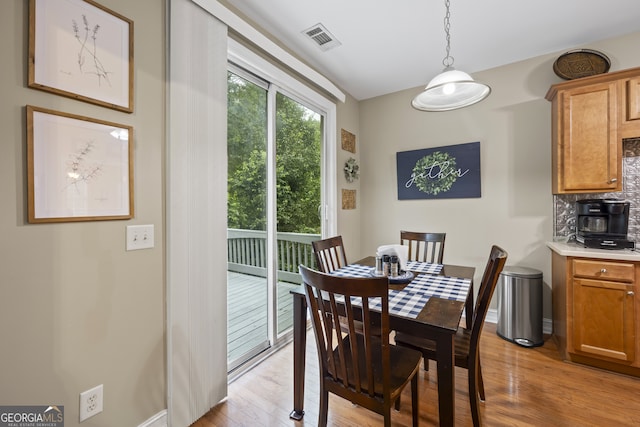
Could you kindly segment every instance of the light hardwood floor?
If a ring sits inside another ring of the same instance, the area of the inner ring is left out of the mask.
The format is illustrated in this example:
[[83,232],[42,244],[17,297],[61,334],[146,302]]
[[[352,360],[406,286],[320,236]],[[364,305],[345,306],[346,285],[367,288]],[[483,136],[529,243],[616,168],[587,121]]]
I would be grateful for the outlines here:
[[[482,367],[485,381],[486,402],[481,404],[481,418],[485,426],[542,426],[546,427],[589,426],[640,426],[640,379],[604,371],[560,360],[555,344],[547,336],[544,346],[530,349],[523,348],[497,337],[494,324],[486,323],[481,342]],[[305,397],[305,416],[302,422],[291,421],[288,416],[292,408],[292,345],[287,346],[230,385],[228,398],[196,422],[192,427],[252,426],[316,426],[318,417],[318,366],[314,337],[309,333],[307,343],[307,365]],[[382,424],[382,417],[330,394],[329,411],[329,426],[378,426]],[[437,388],[435,363],[431,361],[430,372],[420,371],[420,426],[438,426]],[[467,371],[456,367],[456,426],[472,426],[467,393]],[[394,427],[411,425],[409,389],[404,391],[401,411],[392,413]]]

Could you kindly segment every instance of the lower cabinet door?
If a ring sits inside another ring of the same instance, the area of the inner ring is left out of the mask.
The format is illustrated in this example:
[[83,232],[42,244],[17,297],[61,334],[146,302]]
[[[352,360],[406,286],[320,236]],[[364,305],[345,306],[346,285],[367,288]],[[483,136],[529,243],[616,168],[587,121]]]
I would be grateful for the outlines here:
[[575,351],[587,355],[627,362],[633,362],[634,358],[635,339],[634,288],[633,284],[575,278],[573,282],[573,342]]

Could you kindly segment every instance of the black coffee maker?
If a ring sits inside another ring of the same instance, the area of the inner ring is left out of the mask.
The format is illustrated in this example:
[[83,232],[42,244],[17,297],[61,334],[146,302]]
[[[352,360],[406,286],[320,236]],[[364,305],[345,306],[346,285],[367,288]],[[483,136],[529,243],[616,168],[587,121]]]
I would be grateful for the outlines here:
[[627,240],[630,203],[624,200],[612,199],[586,199],[576,201],[576,240],[581,243],[586,247],[609,249],[616,249],[635,248],[635,242]]

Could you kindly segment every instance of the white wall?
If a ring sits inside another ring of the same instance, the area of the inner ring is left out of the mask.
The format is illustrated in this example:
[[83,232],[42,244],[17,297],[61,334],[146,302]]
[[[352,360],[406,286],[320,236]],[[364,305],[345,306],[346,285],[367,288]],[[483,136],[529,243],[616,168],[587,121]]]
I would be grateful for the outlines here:
[[[445,263],[476,266],[476,280],[479,281],[492,244],[500,245],[509,252],[508,265],[520,265],[542,270],[545,284],[544,318],[551,318],[550,275],[550,253],[545,244],[552,236],[551,151],[551,105],[544,97],[550,85],[562,81],[553,73],[552,64],[562,51],[474,74],[475,78],[492,86],[492,94],[483,102],[457,111],[430,113],[415,111],[409,102],[423,87],[403,91],[360,102],[361,192],[360,256],[371,254],[378,245],[398,242],[400,230],[447,232]],[[481,142],[481,198],[426,200],[398,200],[396,186],[396,152],[474,142]],[[605,52],[612,60],[612,71],[640,65],[637,47],[640,43],[640,32],[627,36],[587,46]]]

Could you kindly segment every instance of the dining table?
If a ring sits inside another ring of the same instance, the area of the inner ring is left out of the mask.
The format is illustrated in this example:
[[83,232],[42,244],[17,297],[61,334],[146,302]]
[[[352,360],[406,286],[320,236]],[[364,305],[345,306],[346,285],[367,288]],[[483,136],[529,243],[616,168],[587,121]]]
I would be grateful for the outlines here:
[[[418,284],[425,289],[421,304],[411,306],[416,310],[410,313],[405,310],[390,310],[389,321],[391,330],[428,338],[436,343],[436,350],[439,421],[440,426],[453,426],[455,419],[455,381],[454,338],[464,311],[465,315],[465,327],[470,329],[473,315],[473,279],[475,272],[475,267],[440,264],[433,264],[438,268],[432,271],[417,269],[412,280],[405,283],[397,283],[397,280],[390,279],[389,290],[391,295],[400,296],[400,292]],[[290,291],[293,297],[293,402],[294,408],[289,417],[295,420],[301,420],[304,415],[304,392],[307,325],[307,307],[304,288],[302,284]],[[350,272],[360,270],[364,272],[360,277],[370,273],[375,263],[375,257],[369,256],[347,266],[343,275],[338,271],[336,275],[357,277]],[[443,291],[443,283],[456,282],[456,295],[452,295],[450,291]],[[426,263],[415,263],[428,266]]]

